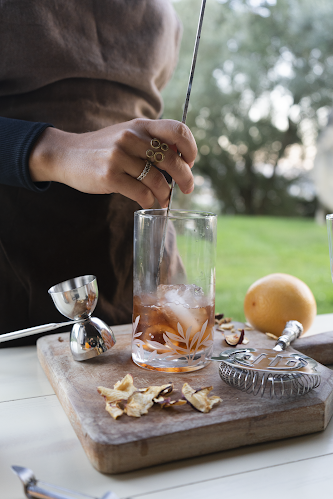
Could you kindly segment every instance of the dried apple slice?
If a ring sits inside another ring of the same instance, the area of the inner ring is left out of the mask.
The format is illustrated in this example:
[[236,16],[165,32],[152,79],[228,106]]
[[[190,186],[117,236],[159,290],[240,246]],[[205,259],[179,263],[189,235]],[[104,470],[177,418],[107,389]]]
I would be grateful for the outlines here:
[[150,407],[152,407],[154,403],[154,399],[157,399],[161,396],[171,393],[173,390],[173,384],[167,384],[160,386],[151,386],[143,391],[137,391],[130,396],[127,401],[124,411],[129,416],[135,417],[139,417],[144,414],[147,414]]
[[106,405],[105,409],[115,420],[119,417],[124,413],[124,411],[119,405],[121,401],[115,401],[117,402],[110,403],[106,403]]
[[169,398],[160,397],[156,399],[153,401],[158,404],[163,408],[166,408],[174,406],[178,406],[187,404],[187,401],[183,399],[173,400],[172,400]]
[[245,344],[249,343],[249,341],[244,335],[244,329],[240,330],[241,331],[230,335],[226,335],[225,338],[226,343],[230,346],[235,346],[239,344]]
[[183,395],[190,405],[197,410],[204,413],[210,412],[214,405],[215,405],[222,401],[221,397],[215,396],[208,397],[208,393],[209,394],[213,388],[212,386],[203,388],[199,390],[194,390],[187,382],[183,386],[182,391]]
[[266,336],[272,339],[277,340],[279,339],[278,336],[275,335],[269,332],[264,333],[266,334]]
[[166,399],[166,401],[163,405],[162,407],[167,407],[165,408],[171,407],[175,405],[178,406],[182,405],[186,405],[187,403],[187,401],[182,399],[174,400]]
[[131,375],[127,374],[123,379],[119,381],[114,385],[114,389],[105,388],[101,386],[97,387],[97,391],[104,397],[107,403],[111,403],[115,402],[119,400],[127,400],[133,393],[137,391],[137,390],[133,383],[133,379]]
[[224,314],[220,313],[221,314],[215,314],[215,324],[218,324],[220,320],[222,320],[224,318]]
[[234,324],[230,323],[229,324],[225,324],[217,327],[217,329],[221,330],[222,331],[227,330],[231,330],[231,331],[235,329],[235,328]]

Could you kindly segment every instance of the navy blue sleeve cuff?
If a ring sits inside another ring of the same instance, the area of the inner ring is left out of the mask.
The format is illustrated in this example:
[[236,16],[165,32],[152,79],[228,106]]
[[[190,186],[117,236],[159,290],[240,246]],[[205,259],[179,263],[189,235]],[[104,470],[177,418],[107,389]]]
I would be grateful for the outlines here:
[[31,179],[29,171],[29,157],[31,150],[41,133],[48,127],[53,126],[51,124],[25,121],[0,117],[0,183],[17,187],[22,187],[37,192],[42,192],[48,189],[50,182],[42,182],[34,183]]

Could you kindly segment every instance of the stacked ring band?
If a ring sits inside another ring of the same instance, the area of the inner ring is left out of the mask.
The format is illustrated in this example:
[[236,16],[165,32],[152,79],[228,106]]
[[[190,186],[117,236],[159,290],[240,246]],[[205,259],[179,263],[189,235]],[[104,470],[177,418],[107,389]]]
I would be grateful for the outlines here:
[[146,163],[144,168],[140,175],[137,178],[138,181],[142,181],[146,176],[149,172],[151,168],[152,165],[153,167],[153,164],[148,160]]

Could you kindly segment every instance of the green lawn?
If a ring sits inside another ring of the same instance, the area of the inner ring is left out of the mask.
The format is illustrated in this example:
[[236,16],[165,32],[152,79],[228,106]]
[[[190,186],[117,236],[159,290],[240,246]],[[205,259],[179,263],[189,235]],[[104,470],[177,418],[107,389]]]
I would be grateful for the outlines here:
[[293,275],[301,279],[310,287],[317,301],[318,313],[333,313],[333,287],[330,272],[328,242],[326,226],[319,226],[311,219],[237,216],[220,216],[218,220],[216,274],[216,312],[221,312],[235,320],[244,321],[243,304],[244,296],[249,286],[258,279],[270,273],[281,272]]

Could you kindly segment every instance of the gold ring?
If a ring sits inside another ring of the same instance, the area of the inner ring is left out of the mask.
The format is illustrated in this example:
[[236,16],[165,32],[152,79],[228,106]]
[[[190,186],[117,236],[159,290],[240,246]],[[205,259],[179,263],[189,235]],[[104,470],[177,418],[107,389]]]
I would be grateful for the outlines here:
[[142,181],[146,176],[149,172],[151,168],[151,166],[153,166],[151,162],[148,160],[147,162],[146,160],[145,166],[143,170],[139,176],[137,178],[138,181]]
[[159,151],[154,154],[154,161],[157,162],[162,162],[164,160],[165,156],[162,152]]
[[155,149],[160,149],[165,152],[169,149],[169,146],[165,143],[161,143],[159,139],[155,138],[153,138],[150,143],[152,148]]
[[150,143],[153,148],[155,149],[159,149],[161,145],[161,143],[157,138],[153,138]]
[[154,153],[152,150],[147,150],[146,153],[147,158],[153,162],[161,162],[164,160],[165,156],[161,151],[158,151]]
[[153,157],[154,159],[154,155],[155,153],[151,150],[147,150],[146,152],[146,156],[150,161]]

